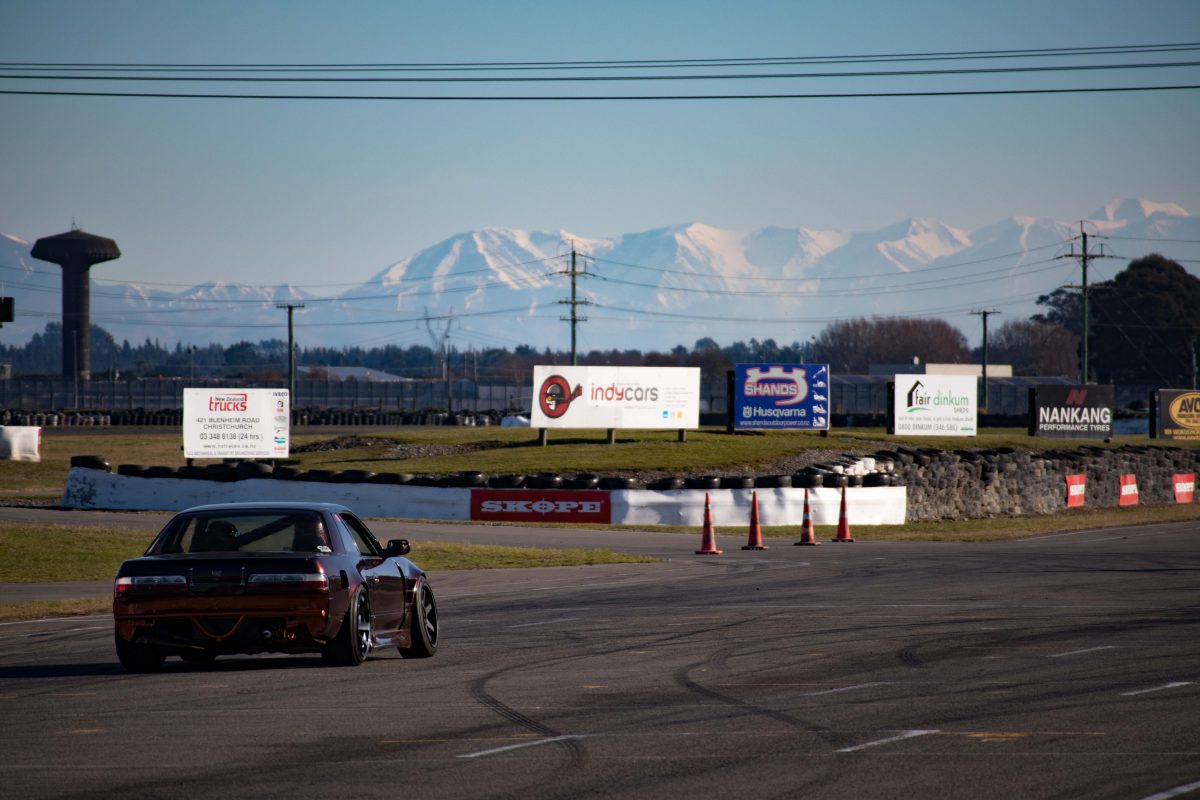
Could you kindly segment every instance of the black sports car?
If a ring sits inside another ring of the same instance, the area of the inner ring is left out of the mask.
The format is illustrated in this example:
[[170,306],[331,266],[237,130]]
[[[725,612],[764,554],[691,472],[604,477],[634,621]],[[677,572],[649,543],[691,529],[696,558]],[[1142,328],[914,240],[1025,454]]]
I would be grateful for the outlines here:
[[220,654],[285,653],[321,653],[331,665],[361,665],[373,647],[395,646],[404,657],[430,657],[437,651],[438,621],[433,591],[424,572],[406,557],[409,541],[395,538],[382,547],[366,525],[344,506],[326,503],[239,503],[200,506],[181,511],[166,524],[142,557],[123,562],[115,578],[113,604],[116,652],[122,665],[131,672],[156,671],[170,654],[195,662],[210,661]]

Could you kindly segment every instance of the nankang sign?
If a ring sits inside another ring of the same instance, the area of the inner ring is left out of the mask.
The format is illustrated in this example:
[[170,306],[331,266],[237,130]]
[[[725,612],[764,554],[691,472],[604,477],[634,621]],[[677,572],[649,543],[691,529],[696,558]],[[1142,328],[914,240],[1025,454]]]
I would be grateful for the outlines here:
[[977,432],[977,385],[975,376],[922,374],[896,374],[892,410],[892,433],[899,435],[957,436],[975,436]]
[[288,389],[197,389],[185,388],[184,392],[183,437],[185,458],[283,458],[289,455],[290,422]]
[[530,421],[533,428],[670,429],[694,429],[699,427],[699,403],[700,369],[694,368],[535,366]]
[[734,371],[732,422],[734,429],[780,429],[825,430],[829,429],[829,370],[827,364],[737,364]]
[[1157,407],[1156,430],[1152,432],[1158,437],[1183,441],[1200,442],[1200,391],[1192,390],[1172,390],[1162,389],[1157,392]]
[[1030,435],[1054,438],[1103,439],[1112,436],[1112,425],[1115,400],[1115,391],[1113,385],[1040,385],[1030,389]]

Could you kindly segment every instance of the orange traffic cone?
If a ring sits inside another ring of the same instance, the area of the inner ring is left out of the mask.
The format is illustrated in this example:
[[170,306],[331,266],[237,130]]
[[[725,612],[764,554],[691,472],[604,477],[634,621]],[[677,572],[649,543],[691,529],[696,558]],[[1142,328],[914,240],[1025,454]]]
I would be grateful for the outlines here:
[[762,543],[762,535],[759,520],[757,497],[757,492],[752,492],[752,503],[749,533],[748,544],[742,547],[743,550],[763,550],[768,549]]
[[811,514],[808,489],[805,488],[802,525],[802,536],[799,542],[793,543],[796,545],[818,545],[819,543],[815,538],[815,534]]
[[846,493],[846,489],[843,485],[842,492],[839,520],[837,530],[836,538],[831,541],[838,542],[855,542],[850,532],[847,514]]
[[715,541],[715,534],[713,528],[710,501],[708,493],[706,493],[705,500],[702,543],[701,549],[694,552],[697,554],[713,554],[718,555],[724,552],[716,548]]

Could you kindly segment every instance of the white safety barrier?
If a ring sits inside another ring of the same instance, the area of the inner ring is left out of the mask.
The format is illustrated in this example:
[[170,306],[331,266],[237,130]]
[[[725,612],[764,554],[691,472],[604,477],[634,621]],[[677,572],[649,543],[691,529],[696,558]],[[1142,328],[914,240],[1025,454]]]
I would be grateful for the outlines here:
[[98,470],[71,468],[62,499],[63,507],[116,510],[161,510],[176,511],[196,505],[232,502],[257,502],[320,501],[344,504],[362,516],[447,520],[469,520],[469,489],[366,484],[343,484],[265,479],[252,479],[230,482],[123,476]]
[[[710,497],[714,525],[722,526],[748,523],[753,493],[757,491],[760,525],[800,525],[803,520],[804,488],[768,488],[764,489],[712,490],[626,491],[614,492],[613,524],[622,525],[656,525],[699,526],[703,524],[705,494]],[[849,522],[853,525],[904,524],[906,515],[906,487],[853,487],[846,490]],[[836,525],[839,519],[841,488],[808,489],[813,524]]]
[[[353,484],[257,479],[229,482],[124,476],[93,469],[71,468],[61,503],[68,508],[120,510],[179,510],[196,505],[227,502],[325,501],[344,504],[363,516],[454,521],[470,520],[471,489],[397,485]],[[611,492],[612,525],[662,525],[701,526],[706,491],[690,490],[668,491],[626,490]],[[803,488],[708,491],[716,525],[738,525],[748,522],[752,491],[757,491],[761,525],[799,525],[803,517]],[[905,487],[855,487],[847,490],[848,519],[852,525],[903,524],[906,511]],[[809,489],[813,524],[836,524],[839,516],[841,489]]]
[[32,426],[0,426],[0,458],[21,461],[40,462],[41,427]]

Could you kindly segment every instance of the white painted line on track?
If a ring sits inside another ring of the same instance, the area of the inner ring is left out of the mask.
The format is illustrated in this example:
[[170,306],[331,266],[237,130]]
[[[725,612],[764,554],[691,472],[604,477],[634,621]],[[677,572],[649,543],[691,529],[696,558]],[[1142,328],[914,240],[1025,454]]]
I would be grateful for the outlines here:
[[1045,656],[1048,658],[1057,658],[1083,654],[1112,649],[1117,649],[1116,646],[1100,646],[1096,647],[1053,654]]
[[1199,781],[1173,788],[1141,799],[1143,800],[1166,800],[1196,791],[1200,789],[1200,781]]
[[559,622],[574,621],[581,618],[576,617],[574,618],[560,618],[556,619],[510,626],[505,626],[509,629],[515,629],[554,624]]
[[1121,696],[1136,696],[1177,688],[1184,686],[1191,685],[1191,681],[1181,681],[1179,682],[1172,682],[1161,686],[1128,692],[1121,693]]
[[509,745],[471,753],[458,755],[457,758],[474,758],[491,755],[518,749],[542,745],[566,740],[586,738],[592,735],[584,734],[577,734],[573,735],[564,735]]
[[838,750],[835,752],[842,753],[846,753],[858,751],[868,748],[913,738],[926,735],[939,733],[941,731],[935,730],[910,730],[899,735],[851,747]]
[[804,696],[819,696],[852,691],[871,687],[889,685],[889,682],[875,682],[862,684],[808,693]]

